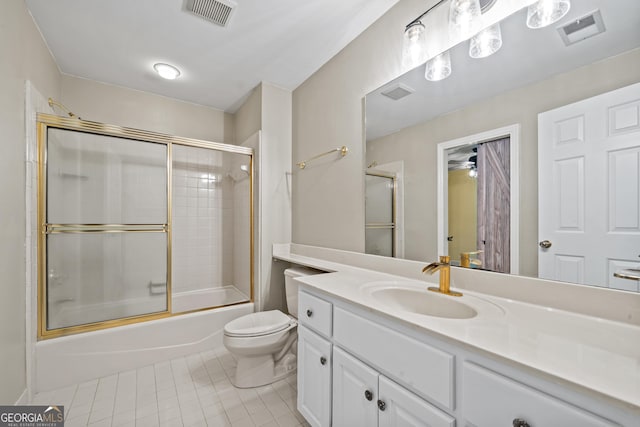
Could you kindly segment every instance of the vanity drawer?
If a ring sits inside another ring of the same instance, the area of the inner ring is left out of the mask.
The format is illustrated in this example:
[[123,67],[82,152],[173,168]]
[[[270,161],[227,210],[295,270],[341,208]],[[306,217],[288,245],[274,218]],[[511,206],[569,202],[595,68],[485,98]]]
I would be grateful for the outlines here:
[[298,311],[298,318],[300,323],[327,337],[331,337],[332,333],[332,304],[322,299],[302,291],[299,292]]
[[469,362],[465,362],[463,366],[462,387],[463,414],[466,422],[477,427],[511,426],[516,424],[513,420],[520,419],[524,421],[531,427],[560,426],[610,427],[619,425],[610,422],[584,410],[513,380]]
[[340,308],[334,308],[334,341],[360,358],[411,390],[419,394],[425,398],[439,404],[448,409],[454,409],[454,390],[453,386],[454,372],[454,356],[396,331],[369,320],[353,314]]

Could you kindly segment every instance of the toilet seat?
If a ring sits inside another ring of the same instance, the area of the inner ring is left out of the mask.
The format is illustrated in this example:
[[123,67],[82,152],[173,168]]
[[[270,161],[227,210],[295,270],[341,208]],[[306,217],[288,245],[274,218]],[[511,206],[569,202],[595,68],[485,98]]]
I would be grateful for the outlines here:
[[248,314],[232,321],[226,324],[224,328],[224,335],[231,337],[255,337],[273,334],[287,329],[296,324],[295,320],[278,310],[267,311]]

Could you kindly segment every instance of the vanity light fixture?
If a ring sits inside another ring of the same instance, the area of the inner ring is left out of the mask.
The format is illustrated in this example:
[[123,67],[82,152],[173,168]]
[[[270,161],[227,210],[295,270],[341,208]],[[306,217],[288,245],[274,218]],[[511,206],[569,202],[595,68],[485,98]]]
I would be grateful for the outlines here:
[[526,24],[529,28],[536,29],[543,28],[556,22],[566,15],[570,8],[570,0],[538,0],[537,2],[532,4],[528,7]]
[[502,47],[502,41],[500,25],[501,24],[498,23],[486,28],[471,38],[469,52],[470,57],[475,59],[487,57],[497,52]]
[[[482,23],[482,13],[487,11],[495,4],[497,0],[440,0],[430,8],[407,25],[404,32],[403,51],[403,63],[406,68],[412,68],[420,64],[429,56],[427,51],[426,28],[422,21],[429,12],[446,1],[449,2],[448,26],[450,38],[461,40],[470,39],[469,54],[471,58],[485,58],[497,52],[502,46],[502,36],[499,22],[481,30],[479,27]],[[539,0],[528,6],[527,21],[527,26],[531,28],[541,28],[549,25],[557,21],[567,14],[570,8],[570,0]],[[425,78],[430,81],[437,81],[447,78],[452,72],[451,60],[449,50],[429,59],[426,63]]]
[[173,80],[180,76],[181,74],[179,69],[171,65],[164,63],[157,63],[153,65],[154,70],[164,79]]

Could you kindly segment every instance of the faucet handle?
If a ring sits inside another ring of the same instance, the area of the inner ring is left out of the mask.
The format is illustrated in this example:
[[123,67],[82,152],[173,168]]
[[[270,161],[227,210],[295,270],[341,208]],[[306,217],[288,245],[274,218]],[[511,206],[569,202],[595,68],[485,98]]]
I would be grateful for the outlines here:
[[444,255],[446,256],[440,256],[440,263],[447,264],[451,263],[450,262],[450,256]]

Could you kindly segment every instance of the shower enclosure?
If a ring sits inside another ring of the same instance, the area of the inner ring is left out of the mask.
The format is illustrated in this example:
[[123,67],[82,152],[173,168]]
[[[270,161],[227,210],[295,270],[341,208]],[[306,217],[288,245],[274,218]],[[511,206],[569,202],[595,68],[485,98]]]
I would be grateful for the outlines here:
[[81,120],[40,114],[38,118],[38,292],[38,338],[46,338],[166,317],[176,314],[253,301],[253,151],[249,148],[177,137]]

